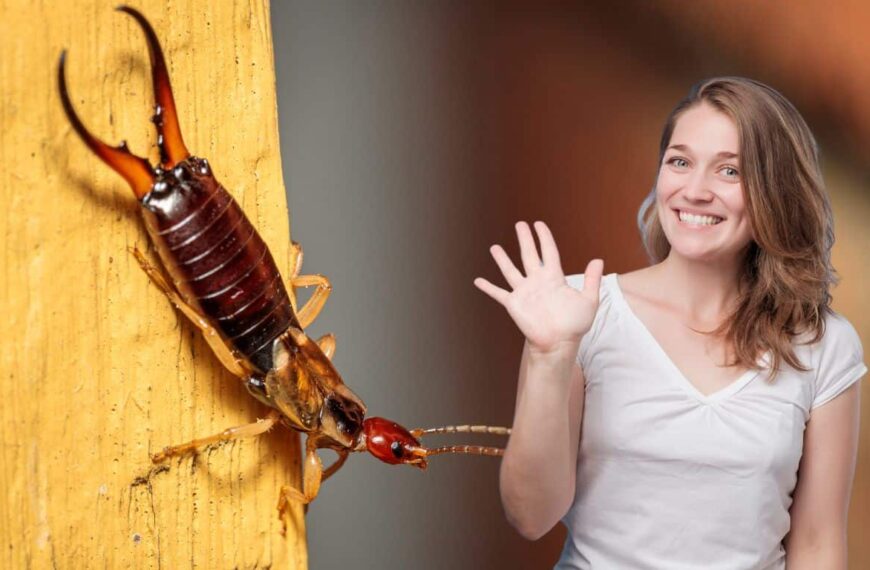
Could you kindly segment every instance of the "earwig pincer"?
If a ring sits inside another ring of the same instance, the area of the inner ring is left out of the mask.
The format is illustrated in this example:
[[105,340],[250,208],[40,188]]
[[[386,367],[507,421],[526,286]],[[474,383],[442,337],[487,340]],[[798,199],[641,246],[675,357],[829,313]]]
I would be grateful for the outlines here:
[[[156,104],[154,117],[160,161],[155,167],[146,159],[132,154],[125,143],[113,148],[91,134],[73,109],[65,79],[65,50],[59,58],[58,77],[62,106],[76,133],[94,153],[128,182],[139,203],[147,232],[161,263],[153,264],[136,248],[132,252],[149,278],[200,331],[221,363],[244,382],[250,393],[270,409],[264,420],[227,429],[221,433],[163,449],[151,458],[156,463],[218,441],[261,435],[278,423],[307,434],[302,491],[289,486],[282,487],[278,505],[280,517],[291,500],[308,504],[317,496],[321,482],[339,470],[350,452],[367,451],[384,462],[426,468],[428,456],[443,453],[502,455],[502,448],[474,446],[423,447],[418,438],[431,433],[476,433],[510,434],[506,427],[462,426],[409,431],[394,422],[378,417],[365,418],[366,408],[362,400],[347,387],[331,362],[335,349],[335,337],[329,333],[313,342],[303,331],[318,316],[332,288],[328,279],[321,275],[300,275],[302,249],[293,242],[289,293],[266,244],[228,191],[217,181],[207,160],[190,155],[183,141],[164,57],[154,31],[141,12],[123,5],[117,9],[133,17],[144,32],[148,44]],[[320,448],[334,449],[339,458],[325,470],[316,452]],[[297,310],[295,293],[298,287],[317,287],[306,303]]]

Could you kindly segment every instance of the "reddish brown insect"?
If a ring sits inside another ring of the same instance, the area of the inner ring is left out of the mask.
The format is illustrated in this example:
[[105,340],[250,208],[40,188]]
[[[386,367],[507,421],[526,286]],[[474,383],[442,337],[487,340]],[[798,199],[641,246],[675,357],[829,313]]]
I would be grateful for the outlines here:
[[[169,280],[136,249],[132,252],[155,285],[198,327],[221,362],[245,383],[250,393],[272,409],[264,420],[224,430],[220,434],[169,447],[151,457],[155,463],[186,453],[208,443],[262,434],[278,423],[308,434],[302,491],[283,486],[278,507],[282,514],[290,500],[308,503],[316,497],[321,482],[340,469],[350,451],[368,451],[383,462],[426,468],[426,457],[442,453],[501,455],[502,449],[477,446],[451,446],[428,449],[417,438],[430,433],[478,432],[508,434],[511,430],[484,426],[463,426],[410,431],[384,418],[364,418],[366,409],[361,399],[346,387],[330,360],[335,350],[335,337],[328,334],[313,342],[303,331],[321,311],[331,289],[328,279],[320,275],[301,276],[302,249],[294,242],[291,287],[317,287],[308,302],[297,311],[266,245],[231,195],[217,182],[206,159],[191,156],[183,142],[164,58],[155,33],[143,15],[131,7],[117,8],[133,17],[143,29],[149,48],[156,104],[153,120],[157,128],[160,164],[154,167],[144,158],[133,155],[126,146],[112,147],[93,136],[75,113],[67,91],[65,76],[65,52],[60,55],[58,78],[62,105],[76,132],[93,152],[128,181],[139,201],[146,228]],[[334,449],[340,457],[325,471],[315,451],[320,448]]]

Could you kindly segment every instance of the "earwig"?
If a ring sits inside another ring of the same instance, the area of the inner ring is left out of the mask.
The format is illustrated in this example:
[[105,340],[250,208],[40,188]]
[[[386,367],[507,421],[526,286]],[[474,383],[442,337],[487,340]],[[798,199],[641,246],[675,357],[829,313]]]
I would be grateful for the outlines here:
[[[207,160],[190,154],[183,140],[164,57],[154,30],[142,14],[129,6],[116,8],[133,17],[144,32],[148,44],[156,104],[154,117],[160,161],[156,166],[130,152],[125,143],[113,148],[90,133],[77,115],[69,98],[65,76],[66,51],[61,54],[57,72],[62,106],[76,133],[95,154],[127,181],[139,203],[148,234],[163,268],[153,265],[138,248],[131,251],[149,278],[200,331],[221,363],[244,382],[249,392],[271,410],[264,419],[179,445],[168,447],[151,457],[155,463],[189,453],[204,445],[244,437],[256,437],[279,424],[307,434],[302,490],[287,486],[282,487],[278,505],[280,519],[291,501],[309,504],[318,495],[320,484],[341,468],[350,452],[367,451],[384,462],[426,469],[428,456],[444,453],[502,455],[502,448],[475,446],[451,446],[428,449],[420,444],[420,436],[437,433],[489,433],[509,435],[510,429],[481,426],[461,426],[409,431],[395,422],[377,417],[365,418],[366,408],[362,400],[347,387],[331,362],[335,349],[335,336],[328,334],[313,342],[303,331],[317,317],[332,289],[329,280],[321,275],[301,275],[302,248],[292,243],[291,288],[315,286],[316,290],[298,312],[267,246],[231,194],[217,181]],[[335,450],[339,458],[325,470],[316,451],[322,448]]]

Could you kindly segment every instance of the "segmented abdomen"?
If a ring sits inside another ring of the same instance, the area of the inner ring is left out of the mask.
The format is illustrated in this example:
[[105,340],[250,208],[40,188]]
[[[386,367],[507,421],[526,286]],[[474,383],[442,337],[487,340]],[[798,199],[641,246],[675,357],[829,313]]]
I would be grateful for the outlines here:
[[171,171],[161,172],[150,193],[143,198],[142,203],[149,232],[163,262],[180,292],[187,302],[207,317],[232,345],[263,373],[272,369],[272,342],[291,326],[299,327],[281,276],[267,247],[234,199],[212,176],[205,160],[190,157]]

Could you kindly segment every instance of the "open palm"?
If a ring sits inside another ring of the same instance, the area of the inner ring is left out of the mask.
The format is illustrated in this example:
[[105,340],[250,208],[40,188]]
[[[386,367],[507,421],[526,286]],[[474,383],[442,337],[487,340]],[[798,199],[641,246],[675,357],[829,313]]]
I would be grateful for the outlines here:
[[543,222],[536,222],[535,226],[541,246],[542,257],[539,257],[530,228],[526,222],[518,222],[516,226],[525,277],[516,267],[501,246],[495,245],[490,248],[491,253],[511,289],[507,291],[480,277],[475,279],[474,285],[504,306],[530,345],[530,349],[542,352],[549,352],[566,343],[576,343],[590,329],[599,304],[599,288],[603,267],[603,260],[593,260],[587,265],[583,291],[575,289],[567,284],[562,268],[557,247],[550,231]]

